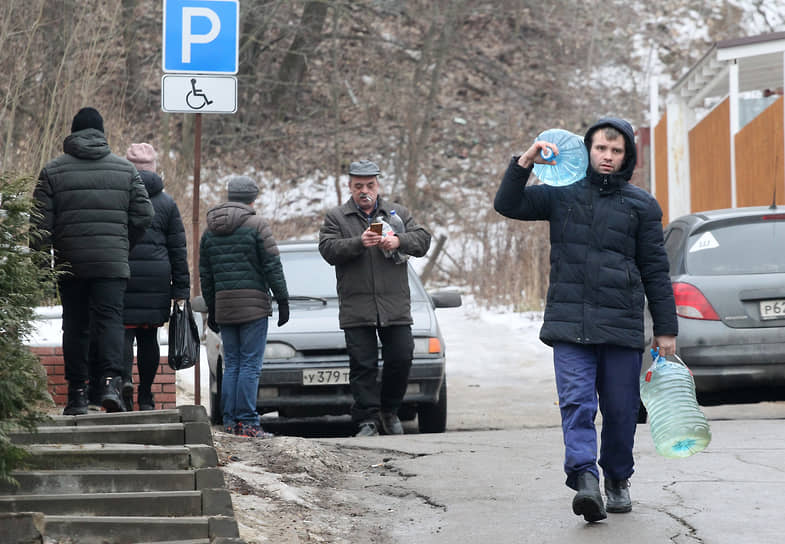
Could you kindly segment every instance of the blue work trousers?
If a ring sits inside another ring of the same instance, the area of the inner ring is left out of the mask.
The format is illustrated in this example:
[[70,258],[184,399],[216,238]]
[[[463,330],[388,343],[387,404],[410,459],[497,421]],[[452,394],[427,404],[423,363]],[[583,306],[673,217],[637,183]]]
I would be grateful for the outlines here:
[[588,470],[599,479],[597,464],[597,436],[595,422],[598,406],[602,415],[602,425],[599,463],[606,479],[621,480],[629,478],[633,472],[633,449],[639,406],[639,379],[643,355],[640,350],[607,344],[587,345],[568,343],[555,343],[553,347],[556,382],[559,397],[565,452],[564,469],[567,476],[566,485],[576,490],[577,475]]
[[233,325],[220,324],[224,355],[224,365],[221,392],[221,400],[224,426],[233,425],[238,422],[248,425],[259,425],[259,416],[257,410],[258,387],[268,331],[268,317],[246,323]]

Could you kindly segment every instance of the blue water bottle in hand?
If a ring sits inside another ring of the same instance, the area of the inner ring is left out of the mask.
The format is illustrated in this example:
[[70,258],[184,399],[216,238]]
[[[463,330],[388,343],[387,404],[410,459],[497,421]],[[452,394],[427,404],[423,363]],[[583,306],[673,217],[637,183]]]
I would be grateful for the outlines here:
[[540,150],[540,156],[547,161],[555,161],[555,165],[534,163],[533,168],[534,174],[545,184],[556,186],[567,186],[585,177],[589,161],[586,147],[582,138],[566,130],[560,129],[548,129],[537,136],[536,141],[544,141],[554,144],[559,151],[555,155],[552,150],[548,148]]

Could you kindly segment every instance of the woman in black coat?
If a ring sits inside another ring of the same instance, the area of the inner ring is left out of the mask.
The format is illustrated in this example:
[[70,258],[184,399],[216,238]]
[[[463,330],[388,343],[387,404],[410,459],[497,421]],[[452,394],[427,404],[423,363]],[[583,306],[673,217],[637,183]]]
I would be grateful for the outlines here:
[[139,242],[130,250],[129,261],[131,273],[126,290],[124,306],[124,321],[126,329],[124,352],[125,371],[123,395],[127,410],[133,410],[133,389],[132,376],[134,339],[137,344],[137,364],[139,376],[137,399],[140,410],[153,410],[155,406],[151,388],[159,366],[160,353],[157,337],[158,328],[169,320],[172,299],[183,300],[189,298],[190,286],[185,231],[179,210],[173,198],[163,191],[163,180],[155,173],[156,163],[156,152],[150,144],[140,143],[129,146],[126,158],[135,164],[145,185],[155,211],[153,222]]

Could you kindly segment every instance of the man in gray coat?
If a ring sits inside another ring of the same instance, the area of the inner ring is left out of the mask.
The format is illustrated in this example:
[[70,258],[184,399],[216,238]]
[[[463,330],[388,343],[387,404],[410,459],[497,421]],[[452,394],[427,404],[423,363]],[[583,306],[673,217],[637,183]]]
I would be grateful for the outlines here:
[[[362,160],[351,163],[349,171],[349,188],[352,196],[342,205],[329,210],[320,229],[319,250],[324,259],[336,268],[340,326],[344,331],[350,362],[350,385],[353,396],[352,418],[359,428],[357,436],[371,436],[379,434],[379,425],[385,434],[403,434],[403,429],[397,414],[407,386],[414,346],[411,329],[410,295],[405,255],[421,257],[428,251],[431,234],[414,221],[406,208],[397,203],[384,201],[379,195],[379,167],[371,161]],[[382,222],[393,225],[395,215],[400,217],[404,227],[394,232],[387,227],[381,235],[370,228],[371,223]],[[379,381],[377,335],[382,344],[383,367],[381,385]]]
[[[101,405],[109,412],[125,411],[120,392],[122,386],[124,333],[123,320],[123,299],[130,272],[128,261],[129,250],[143,235],[152,220],[154,212],[145,187],[134,165],[111,152],[104,134],[103,119],[97,110],[88,107],[80,110],[72,120],[71,134],[63,141],[64,154],[47,163],[41,171],[34,195],[38,212],[31,220],[44,236],[32,241],[34,248],[53,248],[55,265],[63,271],[58,282],[63,311],[63,352],[66,379],[69,384],[65,415],[86,414],[88,405],[86,383],[89,373],[102,377]],[[88,352],[92,342],[95,356],[93,373],[88,371]]]

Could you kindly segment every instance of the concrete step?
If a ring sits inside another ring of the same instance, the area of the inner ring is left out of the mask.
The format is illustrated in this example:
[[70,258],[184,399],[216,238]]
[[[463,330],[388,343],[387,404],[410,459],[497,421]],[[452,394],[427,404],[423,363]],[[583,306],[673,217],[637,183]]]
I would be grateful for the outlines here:
[[182,409],[174,409],[145,411],[123,412],[108,413],[104,412],[91,412],[85,415],[71,416],[58,415],[52,416],[50,421],[47,426],[103,425],[130,425],[164,423],[178,423],[182,421]]
[[163,470],[216,467],[218,461],[216,452],[212,446],[197,444],[178,446],[139,445],[131,444],[89,444],[39,445],[35,444],[27,447],[30,455],[25,461],[30,470],[61,470],[84,469],[129,470]]
[[9,495],[95,493],[152,491],[180,491],[197,490],[205,488],[222,488],[225,484],[222,470],[216,468],[204,468],[193,470],[128,470],[124,471],[114,470],[63,470],[15,471],[10,475],[20,483],[18,487],[0,481],[0,494]]
[[[229,493],[225,488],[223,473],[219,468],[206,409],[200,406],[181,406],[174,410],[121,413],[92,413],[80,416],[55,416],[35,433],[15,432],[9,437],[28,451],[25,470],[12,473],[20,485],[0,484],[0,519],[4,525],[2,533],[13,523],[15,534],[27,535],[21,541],[93,544],[117,543],[202,544],[241,544]],[[5,544],[4,536],[0,536],[0,544]]]
[[79,444],[108,443],[169,445],[198,444],[212,444],[212,437],[209,422],[177,422],[175,423],[152,423],[113,425],[81,424],[70,426],[40,426],[36,432],[9,432],[10,439],[16,444]]
[[49,515],[133,516],[195,516],[212,515],[233,516],[231,497],[226,489],[206,489],[189,491],[137,492],[35,495],[20,495],[0,496],[0,512],[40,512]]
[[140,542],[166,542],[175,539],[179,541],[202,541],[206,539],[210,542],[217,544],[222,541],[230,542],[224,539],[239,539],[236,521],[232,518],[217,516],[190,516],[173,518],[163,517],[64,516],[46,516],[45,518],[45,528],[47,541],[61,541],[83,544],[130,544]]

